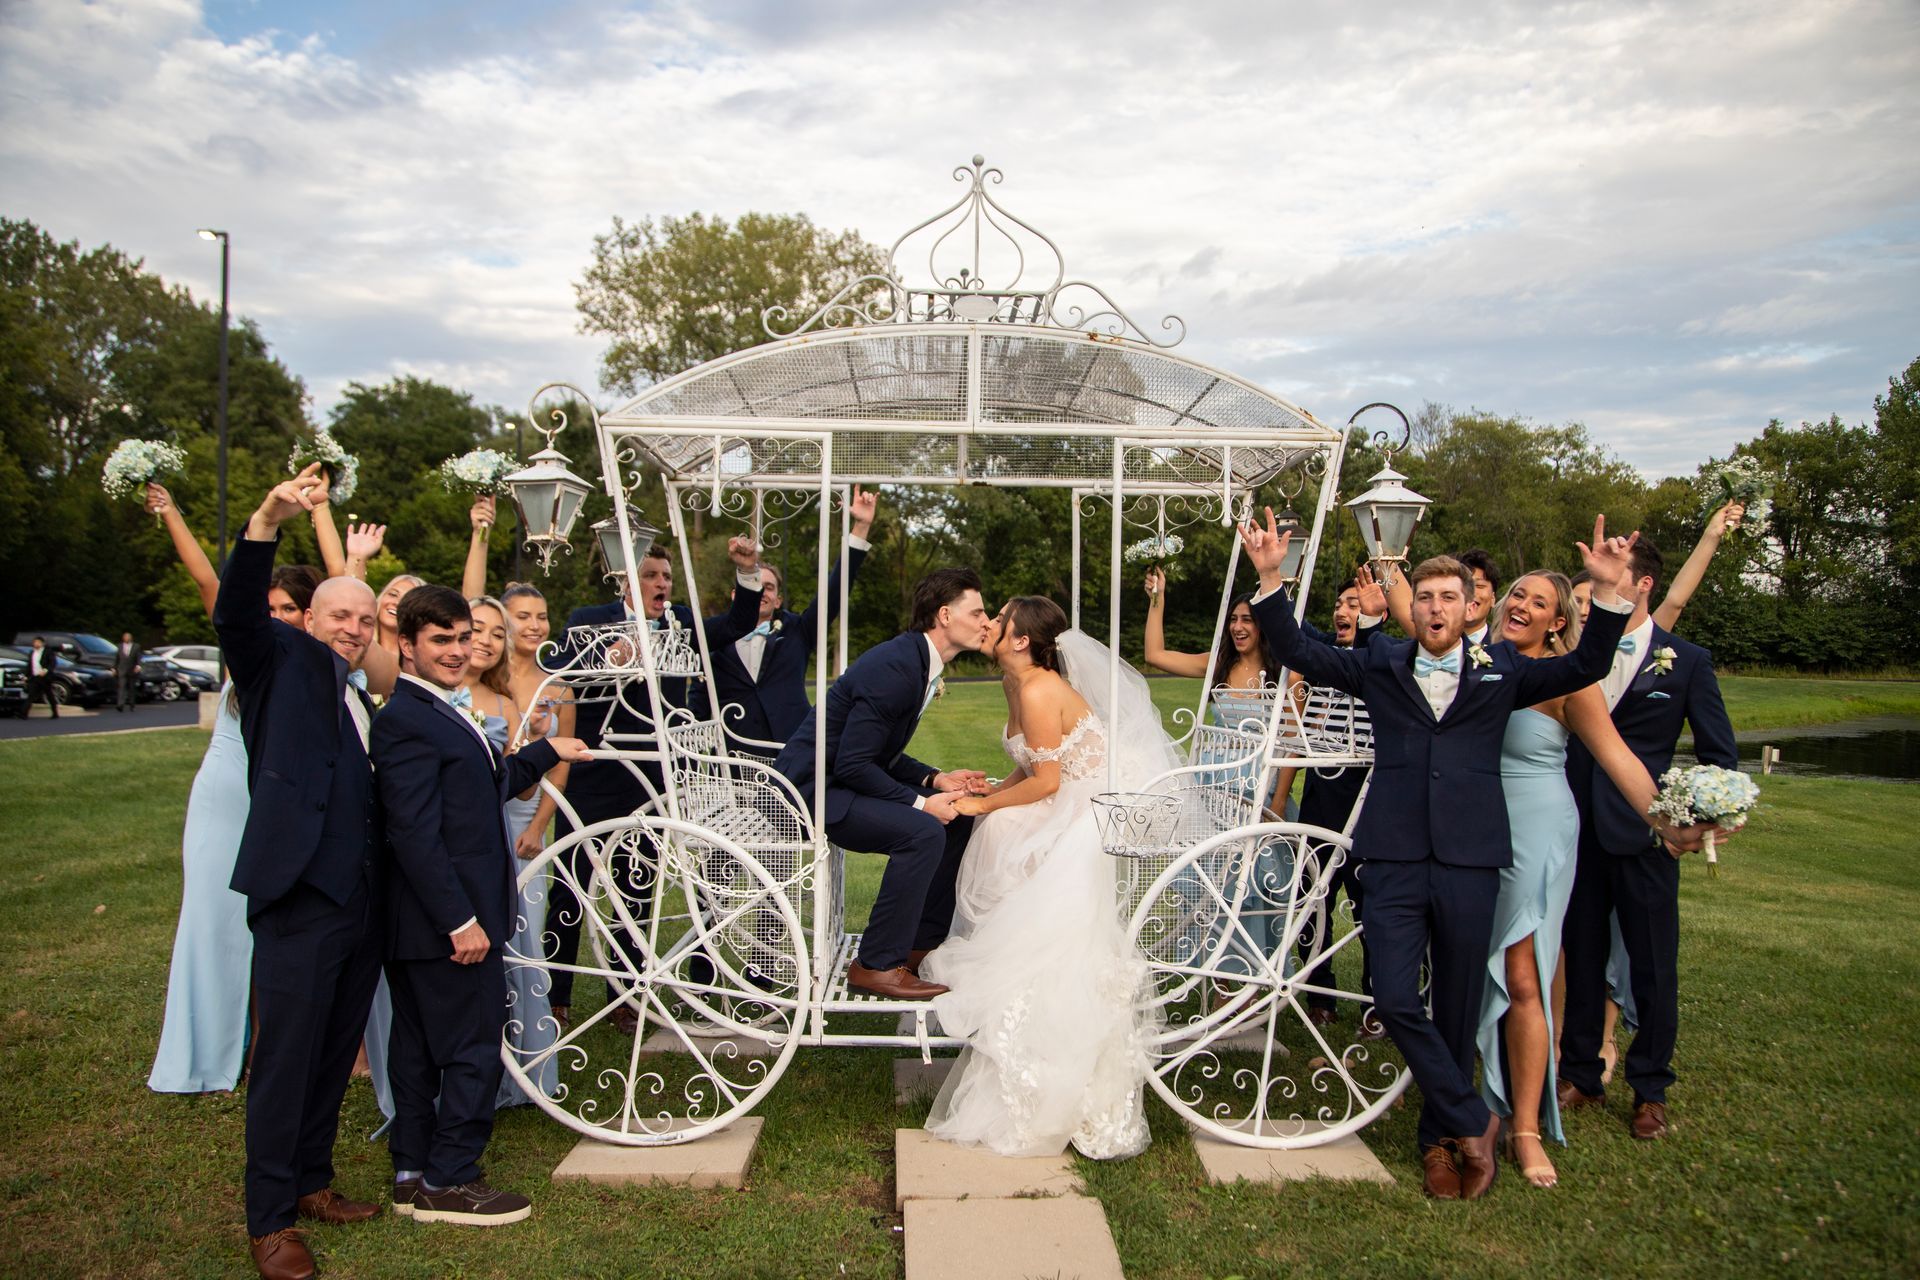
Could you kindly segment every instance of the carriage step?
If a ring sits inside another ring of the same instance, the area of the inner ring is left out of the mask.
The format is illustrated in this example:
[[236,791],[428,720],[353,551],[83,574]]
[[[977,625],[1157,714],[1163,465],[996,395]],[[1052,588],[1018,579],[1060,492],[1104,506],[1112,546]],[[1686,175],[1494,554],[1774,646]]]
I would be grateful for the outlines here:
[[[1283,1150],[1242,1145],[1195,1128],[1191,1134],[1194,1148],[1211,1185],[1221,1185],[1240,1181],[1276,1184],[1313,1179],[1391,1183],[1396,1179],[1357,1135],[1349,1135],[1312,1147]],[[1307,1130],[1323,1127],[1309,1123]]]
[[[764,1122],[760,1117],[743,1117],[714,1134],[679,1144],[633,1147],[583,1138],[553,1171],[552,1182],[575,1181],[606,1185],[670,1185],[697,1188],[740,1189],[744,1183]],[[676,1121],[674,1127],[684,1127],[684,1121]]]
[[1073,1276],[1085,1280],[1125,1280],[1118,1253],[1100,1203],[1082,1195],[1040,1199],[911,1200],[905,1207],[905,1280],[1024,1280],[1029,1277]]
[[1084,1190],[1068,1153],[1051,1157],[1005,1157],[981,1148],[965,1147],[945,1142],[921,1129],[896,1129],[895,1138],[896,1209],[913,1200],[942,1200],[1074,1195]]

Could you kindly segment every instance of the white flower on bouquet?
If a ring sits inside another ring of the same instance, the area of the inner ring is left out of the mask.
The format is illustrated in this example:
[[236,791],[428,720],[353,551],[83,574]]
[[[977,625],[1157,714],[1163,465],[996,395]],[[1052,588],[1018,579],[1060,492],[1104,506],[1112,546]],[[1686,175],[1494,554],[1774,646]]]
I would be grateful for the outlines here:
[[[1660,779],[1660,792],[1648,809],[1648,816],[1682,826],[1710,823],[1718,830],[1731,833],[1744,827],[1761,794],[1758,785],[1744,772],[1705,764],[1667,770]],[[1708,832],[1705,848],[1711,874],[1717,874],[1717,857],[1712,830]]]
[[438,468],[444,487],[450,491],[464,489],[477,495],[483,494],[497,496],[507,491],[504,478],[518,468],[517,460],[498,450],[482,448],[444,460]]
[[1704,514],[1708,515],[1729,502],[1740,502],[1745,509],[1741,522],[1742,527],[1763,528],[1770,516],[1775,480],[1757,459],[1747,454],[1711,466],[1702,477],[1705,494]]
[[314,462],[323,463],[329,478],[329,502],[345,502],[351,498],[357,487],[358,459],[344,450],[327,429],[317,429],[311,438],[297,441],[289,457],[289,468],[295,475]]
[[1184,550],[1184,540],[1177,535],[1147,537],[1127,546],[1123,552],[1123,560],[1127,563],[1143,563],[1164,561],[1177,556]]
[[186,458],[184,450],[163,441],[122,440],[103,464],[102,487],[109,497],[120,498],[139,491],[162,474],[177,473],[184,469]]

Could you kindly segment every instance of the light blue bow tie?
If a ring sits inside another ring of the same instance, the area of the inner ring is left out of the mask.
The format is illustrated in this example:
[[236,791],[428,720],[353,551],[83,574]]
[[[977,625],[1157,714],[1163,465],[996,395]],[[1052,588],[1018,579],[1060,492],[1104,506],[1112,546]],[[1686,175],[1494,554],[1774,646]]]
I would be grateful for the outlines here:
[[447,699],[449,704],[457,710],[470,711],[473,706],[471,689],[463,685],[450,691]]
[[1618,641],[1617,648],[1619,652],[1631,655],[1636,651],[1637,644],[1634,639],[1629,638]]
[[368,678],[365,671],[357,669],[349,672],[346,682],[365,693],[368,687]]
[[1416,656],[1415,665],[1415,677],[1426,676],[1441,670],[1458,676],[1460,669],[1460,657],[1457,649],[1443,658],[1433,658],[1423,653]]
[[773,633],[773,627],[771,621],[759,623],[753,630],[748,633],[749,636],[762,636],[771,637]]

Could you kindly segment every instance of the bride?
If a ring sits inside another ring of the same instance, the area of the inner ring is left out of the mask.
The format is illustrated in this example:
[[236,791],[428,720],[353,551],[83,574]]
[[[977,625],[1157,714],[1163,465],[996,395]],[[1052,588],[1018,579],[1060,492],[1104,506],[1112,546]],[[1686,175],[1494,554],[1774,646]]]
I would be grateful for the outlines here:
[[926,1127],[939,1138],[1014,1156],[1058,1155],[1070,1144],[1091,1159],[1125,1158],[1142,1152],[1150,1141],[1142,1103],[1147,1026],[1139,995],[1147,973],[1118,914],[1113,861],[1103,850],[1090,800],[1110,787],[1107,752],[1114,741],[1118,788],[1139,789],[1179,763],[1139,674],[1122,666],[1120,711],[1108,709],[1111,652],[1075,629],[1054,601],[1031,596],[1009,600],[993,624],[989,651],[1003,670],[1009,712],[1003,746],[1017,769],[985,795],[960,799],[958,811],[979,816],[958,875],[956,912],[951,935],[922,961],[920,976],[953,989],[932,1001],[943,1031],[967,1043],[936,1099]]

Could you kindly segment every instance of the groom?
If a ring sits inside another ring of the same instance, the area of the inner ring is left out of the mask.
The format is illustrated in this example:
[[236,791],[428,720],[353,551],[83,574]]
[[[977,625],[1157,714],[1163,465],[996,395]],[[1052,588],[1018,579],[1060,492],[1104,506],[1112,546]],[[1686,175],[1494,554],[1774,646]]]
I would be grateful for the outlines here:
[[[973,821],[954,812],[955,799],[986,784],[981,771],[940,771],[904,754],[924,710],[940,692],[943,667],[960,652],[983,649],[993,621],[983,605],[981,579],[969,568],[935,570],[915,586],[911,630],[864,652],[830,688],[825,705],[825,777],[823,817],[829,839],[846,848],[885,854],[890,858],[855,961],[848,970],[849,986],[894,999],[929,999],[949,989],[918,978],[916,963],[947,936],[954,910],[955,879]],[[811,807],[816,801],[816,718],[809,715],[797,727],[774,763]]]
[[[1466,644],[1467,606],[1475,588],[1470,569],[1451,557],[1430,558],[1410,573],[1415,638],[1411,641],[1374,640],[1362,651],[1315,643],[1302,634],[1282,586],[1281,567],[1286,541],[1277,535],[1270,509],[1266,529],[1244,526],[1242,539],[1262,581],[1252,609],[1277,658],[1316,685],[1334,686],[1366,702],[1377,751],[1369,791],[1353,833],[1353,853],[1366,896],[1365,930],[1376,1010],[1425,1096],[1418,1129],[1427,1195],[1442,1199],[1477,1199],[1495,1179],[1499,1122],[1478,1095],[1473,1076],[1475,1041],[1501,868],[1511,865],[1511,845],[1500,775],[1501,744],[1511,712],[1592,684],[1606,671],[1630,607],[1615,592],[1627,573],[1630,538],[1604,538],[1604,516],[1596,520],[1593,549],[1580,545],[1596,587],[1590,619],[1573,654],[1536,662],[1519,657],[1509,644]],[[1431,1015],[1419,987],[1423,963],[1430,969]]]

